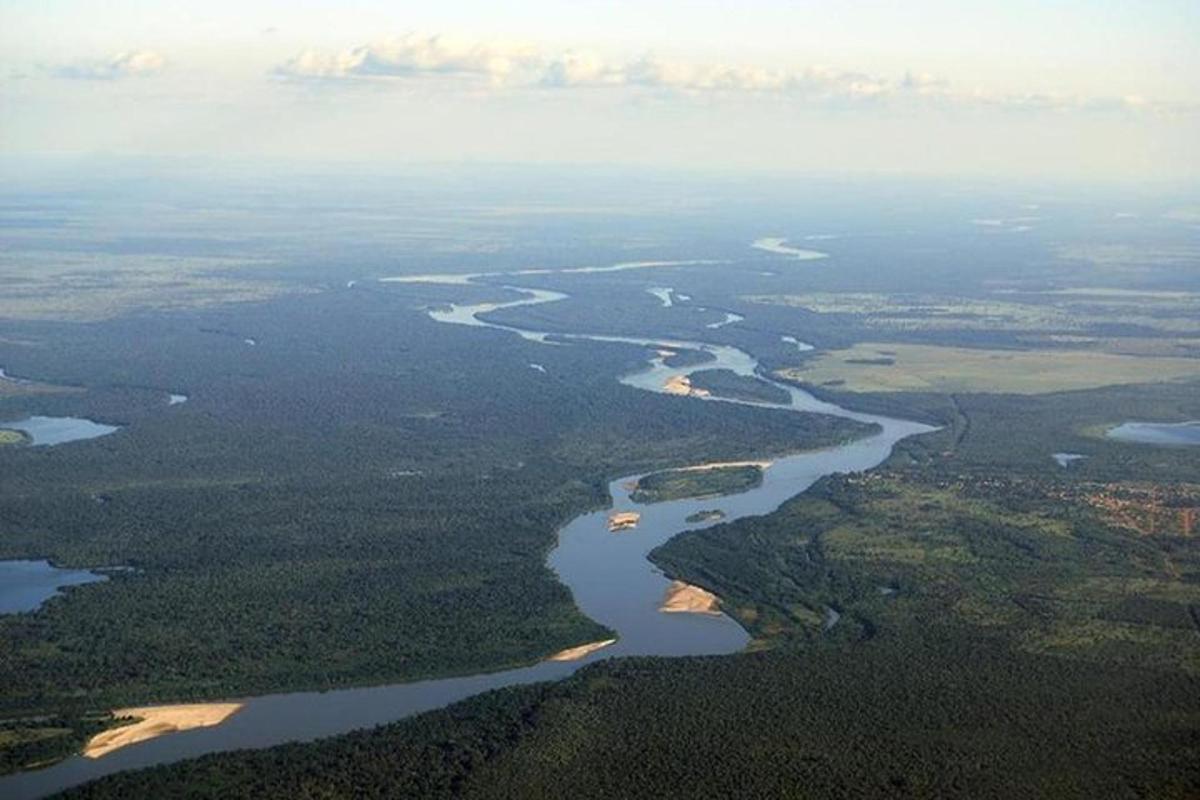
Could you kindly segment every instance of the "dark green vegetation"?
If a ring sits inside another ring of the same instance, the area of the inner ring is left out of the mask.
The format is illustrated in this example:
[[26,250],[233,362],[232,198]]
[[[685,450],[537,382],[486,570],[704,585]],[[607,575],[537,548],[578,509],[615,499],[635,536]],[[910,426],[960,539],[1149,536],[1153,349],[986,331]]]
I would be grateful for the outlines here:
[[[1179,449],[1138,447],[1091,436],[1092,420],[1119,418],[1135,405],[1149,415],[1186,418],[1200,411],[1200,392],[1187,385],[1128,387],[1036,397],[970,395],[948,398],[881,395],[866,398],[870,410],[904,413],[924,411],[945,425],[942,430],[900,443],[886,471],[827,479],[774,514],[679,536],[652,554],[669,574],[718,593],[727,609],[762,640],[823,638],[824,609],[831,606],[843,614],[833,636],[860,638],[910,619],[947,615],[1008,633],[1020,648],[1100,660],[1151,664],[1200,673],[1200,629],[1184,623],[1200,604],[1200,542],[1183,529],[1184,510],[1199,505],[1200,457]],[[1175,622],[1160,626],[1149,616],[1138,625],[1117,621],[1139,599],[1172,606],[1162,614]],[[1049,454],[1060,449],[1089,456],[1066,471]],[[1162,521],[1155,535],[1146,535],[1150,515]]]
[[[1200,675],[1200,630],[1190,617],[1200,608],[1200,547],[1176,530],[1149,537],[1106,513],[1102,500],[1114,491],[1108,483],[1071,486],[1020,478],[958,478],[943,480],[901,471],[829,479],[767,518],[739,522],[681,536],[653,554],[668,573],[718,593],[725,607],[765,646],[793,646],[829,636],[845,640],[869,639],[882,630],[903,630],[922,619],[951,618],[1008,637],[1014,648],[1112,664],[1116,663]],[[826,634],[822,620],[827,606],[842,614],[836,626]]]
[[646,797],[844,797],[997,798],[1194,797],[1200,783],[1195,701],[1200,683],[1189,677],[1012,652],[995,636],[942,627],[912,636],[887,636],[849,646],[706,659],[628,660],[595,664],[562,683],[497,692],[399,724],[319,743],[224,755],[103,779],[66,795],[75,799],[150,796],[245,798]]
[[654,503],[681,499],[732,494],[748,490],[762,484],[762,469],[756,465],[739,465],[701,469],[675,470],[652,473],[641,478],[630,496],[637,503]]
[[720,520],[726,516],[724,512],[718,509],[705,509],[689,515],[685,518],[685,522],[693,523]]
[[66,717],[48,716],[11,720],[0,723],[0,775],[27,769],[34,769],[51,764],[75,753],[93,736],[105,730],[132,721],[127,719],[118,720],[106,713]]
[[[562,684],[501,691],[374,732],[258,753],[232,754],[106,779],[74,795],[97,798],[192,788],[195,797],[427,797],[794,796],[799,786],[811,797],[1195,797],[1200,787],[1200,539],[1167,530],[1147,535],[1111,513],[1106,499],[1122,494],[1102,476],[1140,466],[1154,479],[1156,457],[1189,458],[1177,450],[1146,451],[1072,432],[1077,417],[1118,415],[1133,390],[1115,389],[1044,398],[902,398],[945,420],[948,429],[905,443],[881,472],[829,478],[774,513],[680,535],[651,554],[668,574],[711,590],[756,637],[752,654],[706,659],[646,659],[597,664]],[[1089,473],[1058,468],[1045,451],[1062,436],[1091,446]],[[1149,409],[1194,413],[1195,394],[1178,387],[1141,387]],[[1155,496],[1196,504],[1200,489],[1186,477],[1168,479],[1184,462],[1165,461]],[[1030,432],[1017,436],[1008,420],[1020,416]],[[825,630],[825,608],[840,612],[838,623]]]
[[791,404],[791,397],[786,390],[758,378],[741,375],[727,369],[710,369],[693,372],[689,376],[693,388],[704,390],[715,396],[748,401],[786,405]]
[[[543,562],[557,527],[573,515],[606,502],[606,482],[621,474],[708,460],[730,460],[830,444],[868,429],[832,418],[723,407],[624,388],[614,378],[644,361],[648,353],[629,345],[544,347],[507,334],[435,323],[416,310],[450,289],[334,290],[217,310],[141,316],[94,324],[23,323],[7,325],[0,362],[20,374],[89,391],[0,399],[0,417],[30,413],[73,414],[128,426],[112,437],[50,448],[5,448],[0,454],[0,558],[44,556],[63,566],[126,565],[107,582],[69,590],[36,613],[0,617],[0,718],[79,713],[131,703],[225,697],[303,687],[323,688],[502,668],[608,634],[580,614]],[[167,406],[166,390],[189,394],[187,404]],[[528,369],[532,360],[547,364],[549,376]]]
[[[183,308],[234,298],[321,291],[263,305],[125,317],[104,324],[2,323],[0,361],[12,373],[89,389],[83,394],[0,400],[0,420],[56,411],[130,425],[104,440],[51,449],[1,448],[0,557],[46,555],[65,565],[132,564],[140,571],[67,593],[36,614],[0,619],[0,717],[61,709],[60,728],[75,727],[76,713],[129,700],[200,698],[294,686],[328,686],[500,667],[599,636],[541,564],[555,524],[602,499],[612,475],[782,451],[851,433],[835,426],[623,390],[611,378],[643,360],[633,347],[584,345],[548,349],[492,333],[432,325],[411,307],[515,296],[500,287],[370,289],[370,275],[503,269],[703,256],[728,263],[655,268],[654,278],[695,298],[666,308],[631,286],[645,271],[521,277],[574,295],[561,303],[512,309],[497,316],[543,329],[701,340],[745,347],[773,371],[809,359],[784,334],[830,350],[866,341],[1197,356],[1195,231],[1163,216],[1187,197],[1144,203],[1146,224],[1114,232],[1111,197],[1051,208],[1026,236],[991,235],[963,222],[1024,200],[902,184],[804,187],[759,176],[750,187],[668,185],[639,174],[587,188],[589,214],[522,216],[530,201],[576,207],[586,193],[579,182],[500,175],[476,164],[468,180],[258,181],[198,189],[184,181],[128,180],[82,195],[74,184],[59,197],[7,195],[0,317],[101,319],[136,308]],[[1196,419],[1198,390],[1177,385],[1041,396],[856,395],[841,401],[947,425],[944,431],[901,446],[886,475],[872,482],[830,481],[774,515],[678,539],[655,556],[682,576],[718,592],[769,652],[736,657],[599,664],[564,684],[494,694],[403,724],[322,743],[225,756],[112,779],[85,790],[98,796],[441,796],[457,794],[772,796],[811,786],[813,796],[1198,796],[1193,539],[1140,532],[1094,499],[1123,499],[1136,488],[1200,479],[1195,453],[1105,442],[1095,432],[1125,419]],[[831,259],[802,265],[746,247],[765,231],[851,233],[821,244]],[[1191,291],[1183,298],[1060,296],[1062,287]],[[747,320],[713,330],[697,306],[731,308]],[[1057,450],[1088,455],[1066,472],[1049,458]],[[838,306],[804,294],[874,294]],[[186,406],[165,407],[166,390],[189,393]],[[820,624],[829,605],[843,616],[826,634]],[[1151,520],[1182,509],[1160,503]]]
[[[856,410],[908,418],[945,426],[931,435],[904,441],[898,447],[892,463],[920,467],[947,475],[965,472],[981,476],[1034,475],[1044,478],[1113,481],[1135,480],[1156,483],[1200,482],[1200,455],[1185,448],[1155,447],[1106,439],[1103,432],[1117,422],[1132,419],[1169,422],[1195,419],[1200,413],[1200,383],[1108,387],[1103,389],[1028,396],[975,394],[944,395],[909,393],[881,394],[816,391],[817,395]],[[1069,452],[1087,456],[1073,465],[1068,475],[1050,457],[1056,452]]]

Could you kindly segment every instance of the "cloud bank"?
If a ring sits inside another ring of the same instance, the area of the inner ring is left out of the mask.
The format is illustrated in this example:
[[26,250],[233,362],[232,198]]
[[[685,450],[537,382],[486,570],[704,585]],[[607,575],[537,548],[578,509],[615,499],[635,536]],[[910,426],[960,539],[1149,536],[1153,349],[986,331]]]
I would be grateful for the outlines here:
[[516,71],[533,68],[540,59],[535,49],[526,45],[498,42],[470,42],[437,35],[429,36],[407,35],[362,45],[337,53],[325,53],[309,50],[276,67],[275,74],[285,78],[313,80],[340,80],[406,78],[433,75],[481,78],[494,83],[501,83]]
[[131,77],[144,77],[159,73],[166,67],[166,59],[159,53],[148,50],[138,50],[118,53],[109,58],[78,62],[55,66],[49,70],[52,75],[59,78],[81,80],[114,80]]
[[908,73],[896,78],[820,66],[786,69],[740,64],[669,61],[650,55],[627,61],[609,61],[594,53],[575,51],[549,52],[536,46],[498,41],[464,41],[437,35],[408,34],[335,52],[305,51],[275,68],[272,73],[281,79],[317,82],[390,81],[439,77],[486,84],[498,88],[552,91],[575,90],[623,90],[698,97],[774,96],[800,103],[831,106],[864,105],[935,108],[970,108],[1025,112],[1105,112],[1196,113],[1198,105],[1160,104],[1139,96],[1097,97],[1050,93],[1002,93],[957,89],[947,79],[923,73]]

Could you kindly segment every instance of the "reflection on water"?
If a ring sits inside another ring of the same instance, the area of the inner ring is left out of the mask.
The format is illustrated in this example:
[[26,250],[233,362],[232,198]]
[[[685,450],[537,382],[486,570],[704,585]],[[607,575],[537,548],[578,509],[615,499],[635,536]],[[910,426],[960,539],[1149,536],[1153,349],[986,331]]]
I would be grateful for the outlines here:
[[785,244],[789,239],[782,237],[764,237],[754,241],[750,247],[778,255],[788,256],[796,260],[817,260],[827,258],[829,254],[819,251],[802,248],[798,248]]

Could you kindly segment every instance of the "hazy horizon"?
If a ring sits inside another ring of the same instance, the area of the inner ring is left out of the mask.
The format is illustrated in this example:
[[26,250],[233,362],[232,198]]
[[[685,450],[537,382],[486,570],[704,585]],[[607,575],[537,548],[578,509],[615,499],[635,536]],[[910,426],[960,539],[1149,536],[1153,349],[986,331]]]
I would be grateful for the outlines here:
[[38,4],[0,3],[4,119],[0,154],[8,161],[37,154],[163,158],[279,159],[287,163],[391,165],[460,162],[646,167],[693,170],[806,172],[1117,181],[1197,179],[1200,167],[1193,142],[1200,138],[1200,12],[1190,2],[1013,4],[990,8],[927,0],[902,7],[872,2],[834,9],[819,3],[576,3],[563,7],[539,1],[501,10],[474,1],[401,11],[381,2],[287,4],[272,2],[190,4],[122,2],[99,5],[65,0]]

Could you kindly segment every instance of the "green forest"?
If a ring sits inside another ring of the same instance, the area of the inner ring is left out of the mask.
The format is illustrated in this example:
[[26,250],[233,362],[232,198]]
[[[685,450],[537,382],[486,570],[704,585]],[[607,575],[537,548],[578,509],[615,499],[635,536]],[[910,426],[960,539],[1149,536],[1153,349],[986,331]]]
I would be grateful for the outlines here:
[[704,369],[691,373],[690,380],[693,388],[706,391],[715,396],[761,403],[768,403],[780,405],[790,405],[791,397],[785,389],[756,377],[740,375],[728,369]]
[[591,666],[564,682],[491,693],[400,723],[323,742],[217,756],[106,778],[63,795],[74,799],[149,796],[256,798],[643,797],[741,796],[834,798],[863,797],[923,798],[1118,797],[1190,798],[1200,786],[1200,745],[1195,736],[1198,683],[1195,677],[1011,651],[1005,640],[979,631],[929,621],[915,629],[851,644],[713,658],[617,660]]
[[[37,350],[0,340],[0,361],[13,373],[88,391],[0,398],[0,418],[33,413],[83,416],[125,427],[109,437],[57,447],[0,448],[0,558],[41,557],[63,567],[126,566],[105,582],[70,589],[35,613],[0,616],[0,719],[52,713],[78,721],[73,740],[90,727],[89,713],[125,704],[217,698],[292,689],[318,689],[501,669],[609,634],[580,614],[544,562],[558,526],[581,511],[605,505],[607,481],[622,475],[710,460],[757,458],[828,444],[868,433],[870,427],[831,417],[724,407],[622,387],[614,377],[643,363],[650,353],[627,345],[545,347],[505,334],[436,324],[414,308],[413,298],[381,289],[280,298],[267,304],[127,317],[91,324],[25,323],[10,325],[13,339],[53,344]],[[168,407],[166,391],[186,393],[189,402]],[[546,364],[547,375],[527,368],[533,358]]]
[[639,479],[630,497],[637,503],[654,503],[672,500],[732,494],[748,490],[762,484],[762,468],[756,465],[717,466],[705,469],[674,470],[652,473]]
[[[748,653],[728,657],[620,660],[593,665],[563,683],[499,691],[374,731],[260,752],[229,754],[103,779],[68,796],[102,798],[154,792],[199,797],[431,797],[794,796],[799,786],[807,797],[1195,797],[1200,787],[1200,550],[1196,537],[1138,532],[1095,502],[1137,482],[1114,483],[1103,477],[1132,460],[1193,459],[1182,450],[1146,449],[1078,434],[1091,447],[1088,470],[1062,469],[1043,451],[1077,423],[1121,413],[1129,393],[1114,389],[1044,399],[1023,417],[1032,433],[1014,438],[1005,423],[1025,401],[1014,398],[944,398],[927,413],[958,413],[941,432],[907,442],[879,472],[827,478],[774,513],[682,534],[651,554],[668,575],[708,588],[755,637]],[[1179,387],[1144,389],[1159,407],[1189,408],[1196,396]],[[1176,480],[1168,497],[1196,498],[1188,481]],[[826,608],[840,615],[829,628]]]

